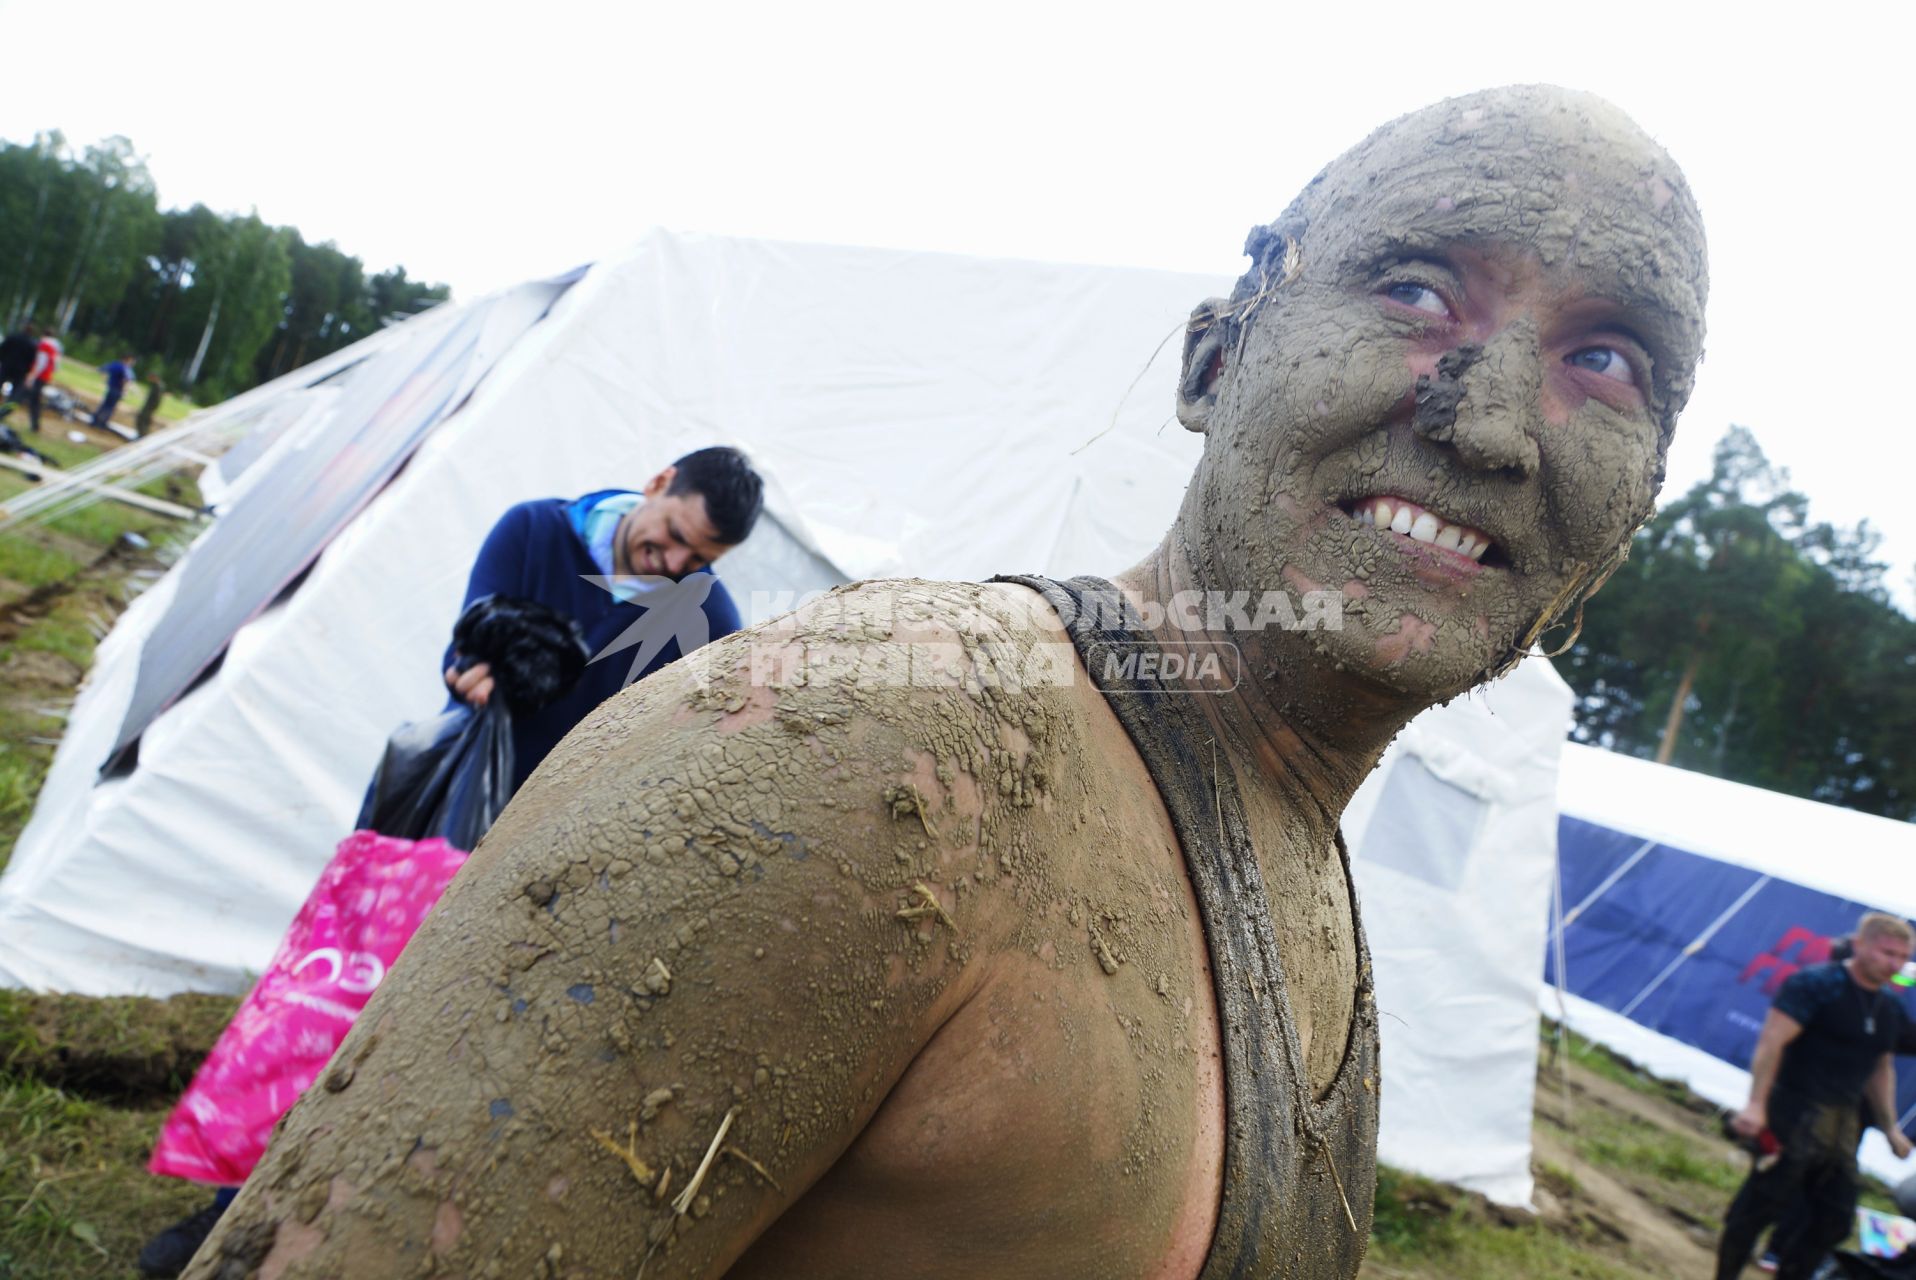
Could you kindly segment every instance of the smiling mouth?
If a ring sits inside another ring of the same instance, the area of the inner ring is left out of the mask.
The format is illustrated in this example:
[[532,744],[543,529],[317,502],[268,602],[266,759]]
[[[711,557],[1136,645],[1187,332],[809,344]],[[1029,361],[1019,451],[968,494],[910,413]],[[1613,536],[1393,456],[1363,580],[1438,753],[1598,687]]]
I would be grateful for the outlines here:
[[1342,510],[1360,524],[1401,535],[1413,542],[1424,544],[1468,560],[1490,566],[1503,565],[1504,558],[1495,542],[1482,530],[1448,520],[1439,514],[1401,497],[1386,495],[1353,499],[1339,504]]

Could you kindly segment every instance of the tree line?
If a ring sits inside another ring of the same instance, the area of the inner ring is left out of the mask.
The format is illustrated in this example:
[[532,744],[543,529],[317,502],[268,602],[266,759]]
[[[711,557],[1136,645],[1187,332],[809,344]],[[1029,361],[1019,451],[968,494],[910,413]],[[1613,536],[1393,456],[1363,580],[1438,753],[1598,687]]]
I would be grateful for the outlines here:
[[221,214],[198,203],[187,209],[161,210],[149,170],[127,137],[113,136],[75,152],[57,130],[24,144],[0,143],[0,319],[9,333],[31,322],[83,357],[134,356],[143,377],[156,374],[172,389],[205,403],[214,403],[356,341],[391,320],[408,316],[450,296],[447,286],[409,280],[403,267],[368,275],[361,261],[328,242],[309,244],[295,228],[269,226],[256,215]]
[[1907,821],[1916,816],[1916,622],[1891,604],[1877,552],[1881,538],[1865,522],[1851,529],[1810,521],[1807,500],[1766,457],[1750,432],[1733,426],[1715,450],[1712,474],[1669,505],[1636,536],[1630,557],[1602,589],[1573,648],[1556,665],[1577,693],[1575,739],[1752,785]]

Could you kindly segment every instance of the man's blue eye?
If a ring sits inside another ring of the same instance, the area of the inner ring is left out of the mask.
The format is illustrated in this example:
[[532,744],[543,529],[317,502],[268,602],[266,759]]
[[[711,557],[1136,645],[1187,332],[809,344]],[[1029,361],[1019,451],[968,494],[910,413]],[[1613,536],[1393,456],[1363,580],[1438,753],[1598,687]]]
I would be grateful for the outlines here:
[[1434,290],[1424,285],[1408,282],[1402,282],[1388,286],[1385,293],[1391,300],[1437,316],[1449,316],[1449,308],[1441,296]]
[[1636,385],[1636,373],[1627,356],[1613,347],[1590,347],[1576,351],[1566,358],[1567,363],[1586,369],[1601,376],[1630,385]]

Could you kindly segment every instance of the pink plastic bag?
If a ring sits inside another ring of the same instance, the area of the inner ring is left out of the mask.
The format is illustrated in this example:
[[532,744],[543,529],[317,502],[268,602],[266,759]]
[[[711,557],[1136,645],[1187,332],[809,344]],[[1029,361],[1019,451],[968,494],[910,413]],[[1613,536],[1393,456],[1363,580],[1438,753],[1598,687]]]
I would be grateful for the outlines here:
[[442,839],[404,840],[361,829],[344,839],[284,937],[276,955],[234,1016],[164,1126],[148,1166],[150,1172],[219,1185],[237,1185],[246,1179],[264,1150],[275,1123],[321,1072],[369,997],[468,856]]

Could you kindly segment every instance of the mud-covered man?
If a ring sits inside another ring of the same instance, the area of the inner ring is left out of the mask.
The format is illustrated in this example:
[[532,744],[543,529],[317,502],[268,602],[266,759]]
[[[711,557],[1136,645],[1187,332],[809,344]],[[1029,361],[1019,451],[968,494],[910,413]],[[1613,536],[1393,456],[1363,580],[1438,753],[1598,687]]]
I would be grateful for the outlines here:
[[1856,1150],[1864,1122],[1861,1101],[1899,1159],[1909,1155],[1913,1147],[1896,1122],[1894,1054],[1905,1037],[1907,1016],[1895,989],[1887,985],[1910,961],[1916,933],[1906,921],[1873,912],[1860,919],[1849,957],[1800,971],[1781,984],[1766,1018],[1752,1059],[1750,1099],[1730,1122],[1738,1133],[1753,1140],[1768,1130],[1781,1149],[1757,1162],[1727,1211],[1718,1254],[1717,1280],[1739,1277],[1761,1232],[1795,1209],[1803,1219],[1778,1237],[1778,1280],[1808,1280],[1829,1251],[1849,1234],[1858,1194]]
[[1447,102],[1389,124],[1334,163],[1248,245],[1253,264],[1231,298],[1203,303],[1191,319],[1177,409],[1206,448],[1173,529],[1117,582],[865,583],[702,650],[602,707],[554,752],[500,820],[264,1161],[190,1274],[559,1276],[1340,1277],[1356,1274],[1370,1220],[1377,1093],[1376,1010],[1337,823],[1354,789],[1411,716],[1504,670],[1597,588],[1649,512],[1701,345],[1705,257],[1697,209],[1671,159],[1609,104],[1559,90],[1518,88]]

